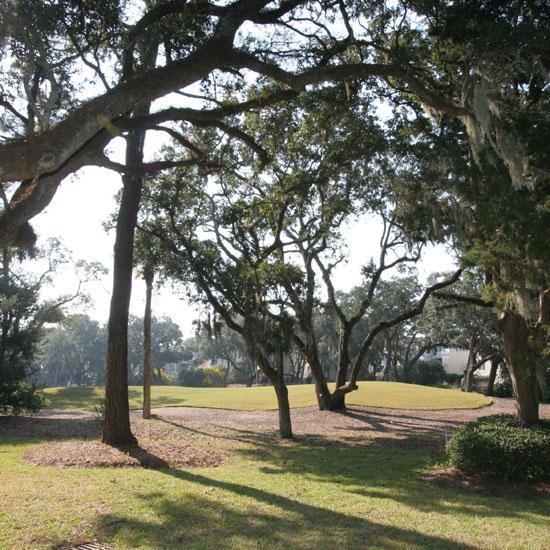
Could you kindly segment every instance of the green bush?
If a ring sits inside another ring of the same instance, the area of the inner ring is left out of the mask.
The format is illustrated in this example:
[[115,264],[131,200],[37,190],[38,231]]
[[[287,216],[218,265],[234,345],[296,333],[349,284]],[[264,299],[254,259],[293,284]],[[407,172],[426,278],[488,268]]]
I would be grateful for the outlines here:
[[25,412],[38,412],[44,405],[44,397],[38,386],[32,382],[26,379],[14,380],[0,380],[0,411],[10,414],[16,415]]
[[513,388],[511,378],[508,370],[505,366],[501,365],[499,368],[499,375],[500,381],[494,384],[493,391],[493,395],[496,397],[502,397],[504,398],[513,397]]
[[410,383],[429,386],[434,386],[443,382],[445,375],[445,371],[441,362],[437,360],[434,360],[427,362],[420,361],[410,369],[408,376],[408,380]]
[[205,366],[181,370],[178,377],[178,383],[183,386],[192,387],[223,387],[225,380],[223,370],[219,367],[205,365]]
[[479,419],[456,431],[447,442],[446,448],[448,459],[450,464],[468,473],[484,475],[505,480],[528,481],[543,481],[550,480],[550,421],[544,421],[534,427],[524,428],[512,415],[497,415]]

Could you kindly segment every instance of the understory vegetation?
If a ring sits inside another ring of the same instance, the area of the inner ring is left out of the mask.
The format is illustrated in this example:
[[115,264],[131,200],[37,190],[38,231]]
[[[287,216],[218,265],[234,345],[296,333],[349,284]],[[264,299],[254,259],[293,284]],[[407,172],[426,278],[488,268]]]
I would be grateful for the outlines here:
[[546,481],[550,480],[550,421],[543,421],[532,427],[524,427],[512,415],[499,415],[481,418],[456,431],[445,446],[450,464],[466,472],[482,476],[488,476],[502,480]]

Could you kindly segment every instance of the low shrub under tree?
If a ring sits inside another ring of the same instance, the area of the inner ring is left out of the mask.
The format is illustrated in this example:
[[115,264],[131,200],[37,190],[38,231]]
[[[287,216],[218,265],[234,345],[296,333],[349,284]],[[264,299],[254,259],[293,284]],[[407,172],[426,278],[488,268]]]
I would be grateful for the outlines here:
[[537,482],[550,480],[550,421],[543,421],[532,427],[523,427],[513,415],[497,415],[481,418],[456,431],[447,442],[446,449],[449,463],[467,473],[488,476],[496,479]]

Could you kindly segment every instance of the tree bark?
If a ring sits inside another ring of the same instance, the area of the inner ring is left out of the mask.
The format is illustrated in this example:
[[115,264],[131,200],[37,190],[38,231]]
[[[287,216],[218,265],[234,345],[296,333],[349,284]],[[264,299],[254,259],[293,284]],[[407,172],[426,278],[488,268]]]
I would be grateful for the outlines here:
[[279,427],[280,437],[283,439],[292,439],[293,437],[291,422],[290,408],[288,396],[288,388],[284,382],[277,381],[274,385],[278,403],[279,421]]
[[290,410],[288,395],[288,389],[284,380],[284,351],[280,348],[277,352],[277,374],[274,383],[278,403],[279,417],[279,428],[281,439],[292,439],[293,435],[292,432]]
[[527,323],[523,317],[511,310],[505,310],[499,318],[499,325],[503,334],[504,351],[512,382],[516,404],[517,417],[522,424],[531,425],[539,422],[539,411],[540,389],[529,348],[529,331]]
[[493,396],[493,390],[497,372],[499,364],[499,359],[494,356],[491,360],[491,366],[489,375],[487,388],[485,394],[487,396]]
[[152,293],[154,277],[154,271],[153,266],[147,263],[144,267],[143,277],[146,285],[146,297],[144,317],[144,363],[143,386],[143,419],[151,419],[151,388],[152,366],[152,334]]
[[[103,430],[103,442],[112,445],[131,445],[137,442],[130,429],[128,395],[128,316],[132,282],[134,236],[142,189],[142,177],[126,174],[123,178],[123,188],[119,212],[117,220],[114,254],[113,286],[108,327],[108,343],[106,389],[105,420]],[[134,148],[128,143],[127,162],[132,155],[128,153]],[[128,139],[134,143],[140,136],[133,135]]]
[[[134,445],[137,441],[131,431],[129,417],[128,390],[128,327],[129,307],[131,294],[135,231],[140,204],[143,185],[143,175],[130,171],[122,176],[123,187],[116,227],[114,254],[113,286],[108,327],[108,339],[105,415],[102,442],[115,446]],[[136,130],[128,132],[127,139],[125,165],[130,168],[143,165],[143,154],[146,130]],[[144,68],[154,68],[158,51],[158,44],[147,42],[144,57]],[[149,113],[150,105],[146,104],[134,111],[134,116],[144,116]]]
[[463,386],[463,391],[468,392],[473,392],[473,377],[474,367],[476,363],[476,357],[477,353],[475,347],[475,338],[471,337],[469,345],[469,351],[466,369],[465,369],[464,373]]
[[[0,381],[2,378],[6,356],[9,328],[10,330],[10,320],[8,311],[3,309],[1,315],[0,353]],[[10,290],[10,269],[9,271],[10,258],[9,249],[6,247],[2,249],[2,280],[1,284],[4,295],[8,297]]]

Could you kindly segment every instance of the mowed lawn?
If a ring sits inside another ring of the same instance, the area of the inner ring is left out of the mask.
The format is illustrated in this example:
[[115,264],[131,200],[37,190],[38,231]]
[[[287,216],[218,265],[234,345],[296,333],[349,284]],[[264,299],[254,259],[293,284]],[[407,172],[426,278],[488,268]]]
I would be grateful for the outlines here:
[[[350,404],[384,408],[437,410],[459,408],[472,408],[488,405],[490,400],[477,393],[465,393],[455,389],[437,388],[392,382],[370,381],[359,383],[359,389],[348,395],[346,402]],[[196,388],[176,386],[153,386],[152,391],[152,407],[177,406],[215,408],[249,411],[276,409],[278,405],[273,387],[233,388]],[[104,389],[100,387],[64,388],[49,388],[45,389],[49,409],[70,409],[93,410],[104,396]],[[304,407],[317,405],[314,385],[289,385],[289,396],[291,407]],[[129,392],[130,407],[136,409],[142,406],[142,387],[130,385]]]
[[[44,437],[40,431],[33,437],[3,436],[0,421],[0,549],[58,548],[73,544],[106,543],[117,549],[270,549],[358,549],[369,548],[454,549],[503,548],[548,549],[550,500],[474,492],[433,485],[423,480],[422,475],[439,457],[423,446],[385,448],[375,444],[345,445],[300,439],[292,443],[280,443],[274,438],[257,438],[248,430],[225,430],[217,426],[210,428],[211,437],[202,435],[208,427],[190,429],[180,426],[192,444],[211,444],[230,453],[226,461],[217,468],[169,468],[157,470],[138,468],[60,468],[28,465],[21,456]],[[164,422],[158,419],[150,421],[151,434]],[[58,420],[60,435],[71,419]],[[48,419],[39,417],[34,422],[46,424]]]

